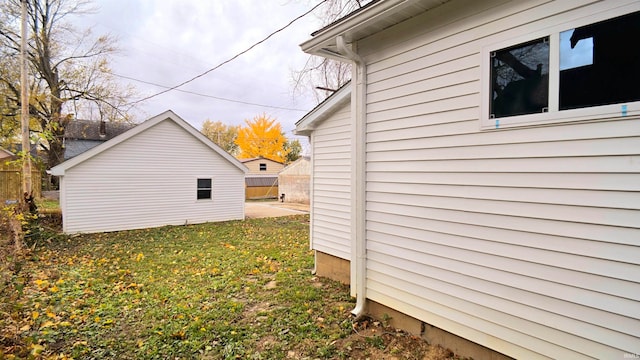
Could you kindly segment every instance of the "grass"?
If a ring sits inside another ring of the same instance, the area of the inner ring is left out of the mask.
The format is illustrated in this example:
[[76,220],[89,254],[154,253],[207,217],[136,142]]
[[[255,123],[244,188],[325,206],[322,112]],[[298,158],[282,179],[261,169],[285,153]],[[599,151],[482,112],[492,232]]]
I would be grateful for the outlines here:
[[19,261],[7,258],[14,265],[4,268],[3,288],[0,292],[0,359],[24,358],[77,359],[299,359],[384,358],[376,355],[388,353],[397,358],[423,358],[427,344],[399,332],[388,332],[378,323],[353,324],[349,311],[355,306],[347,286],[312,275],[313,257],[308,244],[308,215],[161,228],[88,235],[52,237]]

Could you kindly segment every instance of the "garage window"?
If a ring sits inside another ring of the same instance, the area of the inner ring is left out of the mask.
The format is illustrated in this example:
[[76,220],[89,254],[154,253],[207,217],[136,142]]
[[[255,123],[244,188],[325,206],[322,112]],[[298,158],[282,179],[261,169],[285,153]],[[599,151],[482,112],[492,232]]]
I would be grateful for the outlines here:
[[212,197],[212,179],[210,178],[198,178],[197,181],[197,198],[198,200],[203,199],[211,199]]

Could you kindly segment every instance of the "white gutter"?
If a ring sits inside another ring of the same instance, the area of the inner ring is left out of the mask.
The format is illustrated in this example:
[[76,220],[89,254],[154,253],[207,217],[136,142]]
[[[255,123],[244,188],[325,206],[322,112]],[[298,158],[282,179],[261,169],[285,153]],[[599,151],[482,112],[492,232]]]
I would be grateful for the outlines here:
[[357,318],[364,314],[366,302],[366,249],[365,226],[365,161],[366,121],[365,117],[366,105],[366,64],[360,55],[347,45],[343,35],[337,35],[336,44],[340,53],[353,62],[355,70],[355,81],[351,86],[355,86],[351,92],[351,113],[354,120],[352,125],[353,143],[351,154],[352,162],[351,179],[352,199],[351,197],[352,219],[351,231],[352,235],[352,253],[351,270],[351,283],[356,285],[352,287],[352,294],[355,287],[356,305],[352,312]]
[[327,28],[318,31],[312,34],[313,37],[300,45],[305,53],[313,53],[317,55],[344,61],[345,59],[340,60],[343,55],[349,56],[338,46],[338,54],[324,47],[326,41],[330,41],[337,37],[346,35],[348,41],[355,40],[351,38],[351,32],[355,29],[363,28],[380,21],[387,23],[386,17],[388,13],[396,13],[412,3],[418,3],[424,0],[385,0],[370,4],[366,10],[357,13],[353,16],[347,16]]

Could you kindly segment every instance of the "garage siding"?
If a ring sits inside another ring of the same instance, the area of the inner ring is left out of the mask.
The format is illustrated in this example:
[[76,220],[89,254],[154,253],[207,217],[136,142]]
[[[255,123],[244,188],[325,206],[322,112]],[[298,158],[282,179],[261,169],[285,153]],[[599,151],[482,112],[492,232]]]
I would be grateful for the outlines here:
[[[108,149],[68,170],[62,178],[64,189],[64,230],[69,233],[109,231],[218,221],[244,218],[244,173],[206,145],[172,121],[165,120],[115,146]],[[196,200],[197,178],[212,178],[212,200]]]
[[501,2],[453,1],[357,44],[367,60],[366,214],[367,263],[367,297],[453,333],[519,359],[550,358],[562,359],[621,358],[626,354],[636,354],[640,348],[640,131],[637,117],[492,131],[480,131],[481,47],[538,31],[553,24],[606,11],[632,2],[552,1]]

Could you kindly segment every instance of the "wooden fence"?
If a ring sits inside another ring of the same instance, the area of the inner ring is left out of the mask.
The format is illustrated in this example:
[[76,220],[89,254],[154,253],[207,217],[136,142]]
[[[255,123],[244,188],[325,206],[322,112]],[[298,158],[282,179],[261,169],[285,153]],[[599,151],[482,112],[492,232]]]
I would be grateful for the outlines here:
[[[8,163],[4,161],[0,161],[0,202],[1,200],[0,206],[4,204],[6,200],[20,200],[22,197],[22,168],[20,164]],[[33,194],[36,199],[41,197],[41,174],[38,168],[34,166],[32,169],[32,186]]]
[[278,197],[278,187],[276,184],[275,186],[263,187],[246,187],[245,190],[246,200],[269,199],[273,199]]

